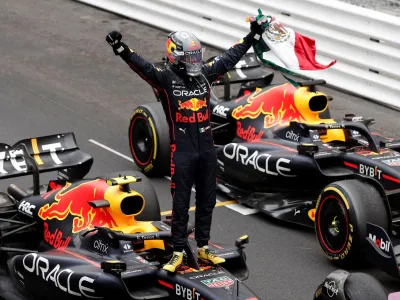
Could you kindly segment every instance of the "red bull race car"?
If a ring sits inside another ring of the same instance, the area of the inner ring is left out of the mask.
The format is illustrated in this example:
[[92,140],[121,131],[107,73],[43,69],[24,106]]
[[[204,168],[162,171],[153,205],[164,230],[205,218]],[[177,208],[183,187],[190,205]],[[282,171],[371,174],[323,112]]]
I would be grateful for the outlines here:
[[[0,143],[0,179],[32,174],[33,187],[25,189],[11,183],[6,192],[0,192],[0,299],[11,300],[52,299],[189,299],[261,299],[242,282],[249,276],[244,248],[249,239],[246,235],[238,238],[231,247],[213,244],[209,246],[227,260],[219,266],[207,264],[197,260],[197,250],[193,246],[192,225],[188,230],[189,241],[185,248],[184,263],[176,274],[162,270],[161,266],[166,263],[172,254],[170,243],[170,218],[161,220],[159,204],[153,188],[146,176],[140,172],[130,171],[111,174],[95,178],[84,178],[91,168],[93,161],[92,157],[78,149],[73,132],[22,140],[12,146]],[[39,173],[57,171],[58,177],[42,186],[39,181]]]
[[[331,118],[329,107],[330,97],[316,89],[317,85],[325,84],[325,80],[316,80],[293,83],[271,84],[275,74],[260,66],[253,54],[247,54],[234,70],[230,71],[219,84],[225,86],[224,98],[211,98],[209,120],[212,128],[218,163],[217,186],[220,191],[248,206],[256,208],[274,218],[314,228],[322,250],[329,259],[341,266],[346,266],[362,258],[367,258],[393,276],[399,277],[400,247],[398,238],[400,217],[400,141],[384,137],[370,130],[369,126],[374,123],[373,119],[346,113],[340,120]],[[169,174],[169,151],[168,126],[160,102],[138,106],[133,113],[129,130],[130,149],[136,164],[142,172],[150,176]],[[235,99],[230,98],[230,84],[242,84]],[[191,99],[190,104],[182,103],[191,110],[202,104],[201,99]],[[135,122],[140,117],[143,122]]]
[[[77,147],[73,132],[22,140],[12,146],[0,143],[0,179],[10,178],[32,174],[33,186],[26,189],[10,184],[6,192],[0,192],[0,300],[106,299],[132,300],[160,299],[212,300],[216,299],[253,300],[261,299],[242,282],[249,276],[244,248],[249,239],[246,235],[237,239],[234,246],[209,245],[227,260],[224,264],[217,266],[202,263],[196,259],[191,225],[188,230],[189,241],[186,246],[184,263],[177,273],[166,272],[159,267],[170,258],[170,219],[161,220],[159,205],[154,190],[144,174],[133,171],[126,171],[93,178],[84,178],[91,168],[94,159]],[[314,300],[386,300],[391,296],[373,276],[361,273],[350,274],[342,269],[329,274],[312,296]],[[56,179],[40,185],[39,174],[56,170],[58,175]]]

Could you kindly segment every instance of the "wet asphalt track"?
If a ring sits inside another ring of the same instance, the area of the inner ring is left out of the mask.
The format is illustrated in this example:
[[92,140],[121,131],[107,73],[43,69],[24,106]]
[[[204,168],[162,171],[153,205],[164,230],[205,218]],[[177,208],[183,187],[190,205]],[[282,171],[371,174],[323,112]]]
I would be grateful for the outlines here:
[[[154,62],[162,57],[166,33],[149,27],[72,1],[60,0],[2,0],[0,8],[0,141],[11,145],[24,138],[71,131],[75,132],[79,146],[94,157],[94,165],[89,175],[96,176],[106,172],[136,168],[130,161],[106,150],[88,140],[94,140],[130,157],[127,134],[130,114],[137,105],[155,101],[151,88],[127,67],[120,59],[116,58],[103,37],[115,27],[123,33],[124,41],[145,58]],[[212,236],[214,241],[230,244],[240,235],[250,233],[250,243],[247,248],[248,262],[251,273],[247,283],[262,299],[284,300],[291,299],[305,300],[312,299],[313,292],[326,275],[335,269],[325,258],[320,250],[313,231],[301,229],[272,220],[261,214],[244,215],[225,207],[217,207],[214,213]],[[375,117],[377,121],[376,129],[386,134],[396,134],[400,128],[397,112],[340,92],[324,88],[335,99],[331,104],[333,117],[340,117],[352,112]],[[171,199],[168,179],[152,179],[163,211],[171,209]],[[363,270],[378,277],[390,290],[400,283],[376,269],[366,268]],[[17,179],[22,184],[31,184],[31,178]],[[0,182],[0,188],[4,189],[11,180]],[[214,50],[208,49],[208,56],[215,54]],[[221,201],[230,200],[223,196],[218,196]],[[47,180],[50,176],[44,175],[42,180]]]

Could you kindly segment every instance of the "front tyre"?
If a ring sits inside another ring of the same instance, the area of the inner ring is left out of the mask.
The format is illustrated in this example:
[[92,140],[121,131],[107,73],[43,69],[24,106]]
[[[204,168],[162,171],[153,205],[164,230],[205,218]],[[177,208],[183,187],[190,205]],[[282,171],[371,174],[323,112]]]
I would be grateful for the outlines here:
[[157,102],[138,106],[132,114],[129,130],[129,144],[133,160],[139,169],[148,176],[161,176],[169,174],[170,160],[169,138],[168,125],[161,103]]
[[351,265],[353,262],[357,262],[364,257],[363,249],[365,246],[367,234],[367,221],[380,226],[387,231],[388,229],[389,216],[383,199],[377,188],[370,184],[359,180],[345,180],[332,183],[325,187],[321,194],[316,204],[315,227],[317,238],[324,253],[332,262],[342,267]]

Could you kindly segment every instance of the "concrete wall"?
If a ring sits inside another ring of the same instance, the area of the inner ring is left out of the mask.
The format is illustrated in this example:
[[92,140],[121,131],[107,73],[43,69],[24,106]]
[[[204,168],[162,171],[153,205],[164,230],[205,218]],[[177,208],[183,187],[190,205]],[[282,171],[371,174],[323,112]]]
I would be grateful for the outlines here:
[[381,12],[400,17],[400,0],[340,0],[338,1],[344,2],[355,5]]

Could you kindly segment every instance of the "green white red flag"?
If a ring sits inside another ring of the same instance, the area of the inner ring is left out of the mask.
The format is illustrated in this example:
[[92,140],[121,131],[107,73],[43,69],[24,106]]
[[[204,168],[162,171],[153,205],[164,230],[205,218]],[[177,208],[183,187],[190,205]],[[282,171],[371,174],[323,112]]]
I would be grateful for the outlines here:
[[263,24],[265,30],[259,41],[254,47],[255,53],[263,64],[273,67],[282,71],[286,69],[290,71],[311,70],[322,70],[330,67],[336,63],[336,59],[327,65],[324,65],[316,61],[316,43],[313,39],[295,32],[293,29],[285,27],[274,18],[274,17],[262,15],[261,9],[259,11],[259,15],[249,19],[249,21],[257,20],[258,24]]

